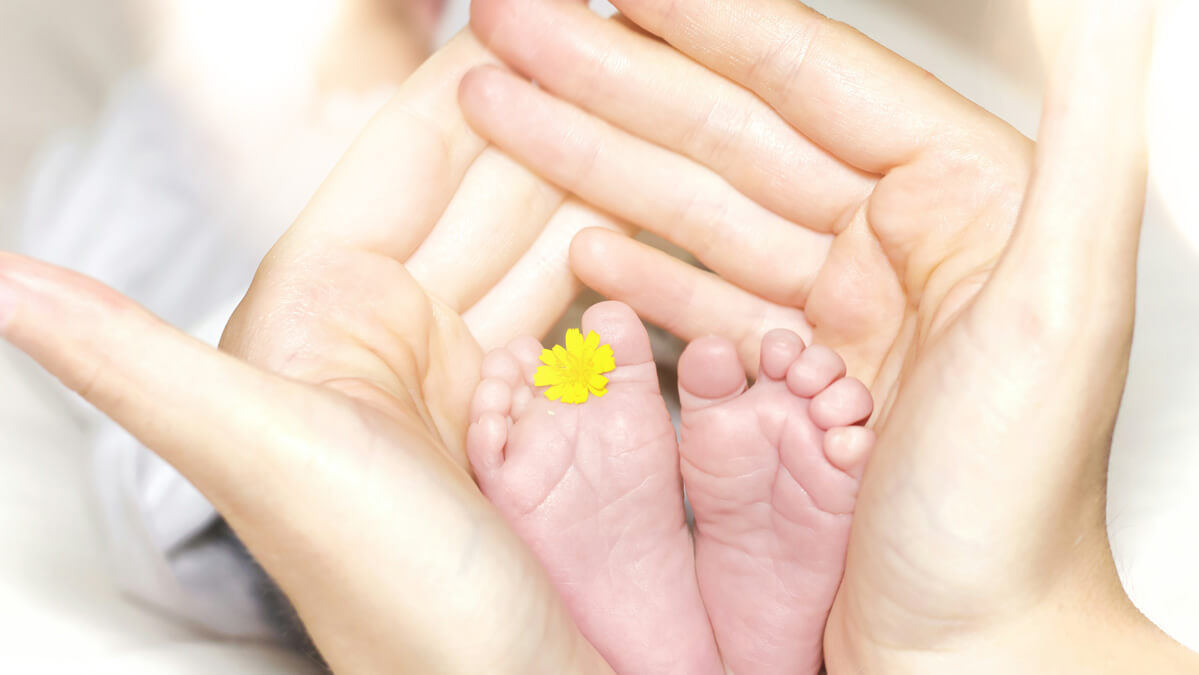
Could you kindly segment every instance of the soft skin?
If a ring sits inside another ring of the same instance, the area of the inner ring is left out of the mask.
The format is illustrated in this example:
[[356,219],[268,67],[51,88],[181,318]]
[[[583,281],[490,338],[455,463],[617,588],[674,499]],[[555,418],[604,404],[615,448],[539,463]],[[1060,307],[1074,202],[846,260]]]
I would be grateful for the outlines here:
[[830,673],[984,672],[1169,672],[1196,667],[1194,656],[1169,640],[1131,607],[1116,578],[1104,526],[1105,476],[1110,435],[1124,380],[1132,327],[1136,254],[1144,187],[1143,94],[1151,36],[1152,3],[1086,2],[1058,42],[1038,145],[869,39],[790,0],[615,0],[626,20],[598,20],[577,4],[531,0],[481,0],[473,5],[472,24],[480,38],[538,89],[494,67],[468,73],[460,95],[472,125],[534,169],[595,204],[690,250],[715,274],[699,271],[618,234],[585,231],[574,241],[573,266],[583,281],[687,339],[714,332],[731,338],[752,369],[762,331],[782,324],[837,349],[875,394],[878,447],[861,489],[845,578],[825,635]]
[[[569,34],[578,47],[540,65],[539,83],[565,96],[553,73],[585,73],[604,100],[630,107],[629,126],[663,113],[694,123],[645,125],[598,146],[594,133],[612,132],[496,70],[473,73],[464,83],[462,102],[498,105],[471,118],[514,124],[485,130],[524,161],[613,213],[677,239],[738,286],[673,264],[620,237],[590,230],[574,242],[575,269],[588,282],[686,337],[725,332],[751,365],[764,326],[792,325],[839,349],[879,399],[877,452],[861,487],[846,576],[825,641],[832,673],[1194,672],[1199,663],[1135,613],[1118,587],[1103,531],[1104,467],[1130,341],[1135,254],[1144,176],[1139,101],[1149,33],[1134,3],[1090,2],[1055,75],[1035,163],[1029,141],[863,37],[784,0],[631,0],[618,3],[631,18],[726,79],[657,50],[650,59],[609,57],[639,35],[603,40],[609,22]],[[590,211],[548,206],[539,219],[480,199],[478,218],[447,219],[454,196],[497,185],[520,202],[557,204],[562,194],[501,159],[464,127],[453,98],[459,74],[490,59],[464,35],[424,67],[363,137],[263,267],[220,352],[203,348],[92,282],[7,253],[0,256],[0,332],[170,460],[209,496],[292,597],[330,663],[341,672],[593,672],[607,668],[581,639],[537,565],[478,492],[464,467],[463,432],[483,350],[549,325],[574,292],[563,254],[566,242]],[[752,91],[773,105],[743,108],[760,132],[742,135],[738,119],[709,114],[713,91]],[[547,24],[525,15],[530,46],[548,41],[572,5],[536,4]],[[816,157],[841,184],[792,180],[787,157]],[[824,235],[829,254],[800,265],[813,246],[790,238],[789,217]],[[529,14],[514,2],[477,4],[476,28],[519,69],[526,70],[481,19],[491,6]],[[679,129],[688,131],[647,156],[631,143]],[[672,79],[644,79],[662,59],[688,67]],[[496,157],[498,180],[470,179],[483,157]],[[813,210],[768,218],[771,198]],[[547,138],[585,141],[548,148],[529,129]],[[721,199],[730,183],[750,202]],[[725,219],[713,202],[741,210]]]
[[536,560],[509,529],[473,483],[464,449],[467,414],[484,349],[503,344],[524,331],[546,331],[579,290],[566,261],[570,239],[582,227],[612,224],[500,154],[470,130],[457,107],[457,84],[466,69],[495,60],[466,32],[427,61],[365,131],[294,225],[263,262],[252,287],[225,332],[221,352],[206,347],[164,324],[116,293],[78,275],[8,253],[0,253],[0,332],[178,468],[212,501],[294,603],[326,660],[339,673],[611,672],[577,630]]
[[763,337],[757,381],[750,388],[733,343],[713,335],[690,343],[678,361],[681,410],[681,474],[695,515],[696,531],[695,557],[699,587],[728,671],[761,675],[816,675],[823,665],[822,640],[827,618],[842,578],[855,501],[862,472],[874,442],[873,432],[855,424],[869,417],[873,403],[863,383],[846,377],[846,365],[834,351],[820,345],[808,347],[791,331],[775,330]]
[[592,306],[582,315],[582,334],[596,333],[613,350],[615,369],[607,373],[606,392],[578,404],[547,400],[545,389],[533,387],[542,349],[539,340],[528,335],[488,354],[483,365],[484,378],[474,397],[467,450],[483,491],[542,562],[582,631],[618,673],[629,675],[720,675],[724,671],[697,582],[691,535],[686,522],[675,430],[661,394],[648,334],[637,316],[623,303],[607,302]]

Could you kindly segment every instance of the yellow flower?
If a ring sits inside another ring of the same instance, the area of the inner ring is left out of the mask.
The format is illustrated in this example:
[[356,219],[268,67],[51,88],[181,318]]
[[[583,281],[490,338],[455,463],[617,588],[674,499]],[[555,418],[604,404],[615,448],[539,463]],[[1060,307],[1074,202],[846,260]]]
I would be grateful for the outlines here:
[[560,400],[564,403],[579,404],[586,402],[590,393],[600,398],[605,394],[608,381],[602,374],[613,370],[615,366],[613,351],[609,345],[600,345],[600,336],[592,330],[585,340],[578,329],[569,329],[566,335],[565,346],[557,345],[552,349],[544,349],[540,358],[544,365],[539,367],[535,374],[535,386],[549,386],[545,396],[552,401]]

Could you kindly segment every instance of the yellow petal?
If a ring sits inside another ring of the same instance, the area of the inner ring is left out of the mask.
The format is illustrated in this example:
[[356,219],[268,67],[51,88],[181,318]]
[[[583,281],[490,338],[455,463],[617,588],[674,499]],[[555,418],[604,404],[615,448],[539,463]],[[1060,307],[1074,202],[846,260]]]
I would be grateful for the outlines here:
[[558,360],[557,365],[564,367],[569,363],[569,356],[567,350],[560,345],[555,345],[553,348],[553,354]]
[[565,347],[567,352],[576,355],[580,355],[584,345],[584,340],[579,330],[572,328],[567,331],[565,341]]
[[547,366],[540,366],[535,373],[534,385],[539,387],[544,386],[549,386],[561,384],[568,379],[567,374],[558,368]]
[[614,370],[616,366],[612,350],[609,345],[604,345],[596,351],[592,361],[595,372],[604,373]]
[[547,387],[546,396],[551,401],[559,400],[565,403],[578,404],[586,402],[590,395],[603,396],[606,392],[606,386],[609,380],[601,374],[614,370],[616,366],[611,346],[602,344],[602,338],[594,331],[589,331],[585,338],[580,329],[569,329],[565,336],[564,343],[542,351],[540,358],[543,365],[535,371],[534,382],[536,386]]

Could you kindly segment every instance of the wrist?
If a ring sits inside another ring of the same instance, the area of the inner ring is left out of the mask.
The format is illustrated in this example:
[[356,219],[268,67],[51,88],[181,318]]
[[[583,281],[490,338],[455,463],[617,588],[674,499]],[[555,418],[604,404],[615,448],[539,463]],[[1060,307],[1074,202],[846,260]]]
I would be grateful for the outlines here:
[[943,642],[918,648],[896,644],[884,644],[870,640],[852,626],[852,618],[835,612],[831,618],[825,644],[826,664],[829,675],[957,675],[964,672],[974,675],[1058,675],[1062,673],[1084,672],[1094,675],[1123,675],[1134,671],[1167,675],[1199,672],[1199,656],[1166,635],[1133,606],[1113,573],[1098,583],[1079,580],[1046,596],[1041,603],[993,623],[948,632]]

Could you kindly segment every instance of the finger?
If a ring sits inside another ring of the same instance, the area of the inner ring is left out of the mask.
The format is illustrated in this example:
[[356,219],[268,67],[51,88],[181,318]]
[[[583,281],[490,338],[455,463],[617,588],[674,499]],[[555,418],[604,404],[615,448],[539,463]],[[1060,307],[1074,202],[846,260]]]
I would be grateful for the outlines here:
[[571,243],[577,233],[585,229],[597,228],[613,232],[628,233],[627,226],[574,200],[568,200],[552,216],[541,237],[485,296],[463,315],[464,320],[484,349],[496,348],[521,335],[541,336],[552,327],[583,287],[571,270],[569,255]]
[[1043,326],[1065,328],[1064,338],[1090,326],[1092,335],[1095,320],[1108,320],[1119,326],[1131,326],[1134,299],[1137,247],[1144,204],[1146,175],[1144,98],[1152,40],[1153,3],[1103,3],[1089,3],[1077,11],[1052,73],[1044,107],[1033,180],[1021,217],[983,299],[998,310],[1018,306],[1031,307]]
[[523,163],[536,167],[545,177],[601,209],[659,235],[688,250],[713,271],[774,302],[801,306],[831,245],[832,237],[798,227],[750,200],[710,170],[672,152],[633,137],[538,90],[522,80],[497,69],[480,69],[469,74],[462,83],[463,106],[472,122],[484,128],[495,143]]
[[466,170],[487,145],[468,127],[458,107],[456,89],[461,76],[474,66],[495,61],[467,30],[462,32],[421,66],[358,137],[284,239],[289,246],[301,245],[302,250],[319,250],[334,243],[373,250],[402,261],[407,259],[427,234],[450,201]]
[[845,162],[871,173],[882,174],[913,159],[919,152],[938,147],[970,147],[979,134],[1012,133],[1005,125],[922,70],[848,26],[828,19],[794,0],[747,0],[733,3],[716,0],[614,0],[621,13],[702,64],[755,92],[807,137]]
[[733,341],[747,371],[753,374],[757,370],[762,336],[770,330],[779,328],[793,330],[805,341],[811,341],[812,330],[801,311],[792,307],[775,304],[734,286],[712,274],[695,268],[658,250],[620,235],[600,230],[587,230],[576,237],[571,250],[571,264],[579,279],[606,297],[627,303],[643,318],[688,341],[707,335],[721,336]]
[[[508,271],[533,243],[564,198],[563,192],[493,148],[487,148],[467,171],[460,187],[435,227],[406,264],[411,275],[428,291],[459,312],[471,306]],[[464,266],[471,271],[464,274]]]
[[[690,157],[718,173],[746,195],[783,216],[813,229],[829,231],[850,205],[861,202],[874,186],[874,178],[850,167],[798,132],[752,92],[706,69],[661,42],[631,31],[619,22],[606,20],[576,3],[548,3],[541,0],[488,0],[472,4],[472,25],[482,41],[510,65],[537,82],[539,86],[637,136]],[[504,111],[492,111],[491,117],[510,117]],[[517,114],[511,122],[519,125],[524,120]]]
[[[186,475],[220,509],[245,507],[245,501],[237,496],[247,476],[271,475],[271,451],[261,444],[260,432],[264,419],[287,426],[289,420],[280,420],[274,403],[305,396],[303,388],[265,374],[172,328],[116,292],[82,275],[7,253],[0,253],[0,334]],[[214,395],[229,390],[240,392],[236,397]],[[289,428],[300,428],[301,420],[291,420]]]

